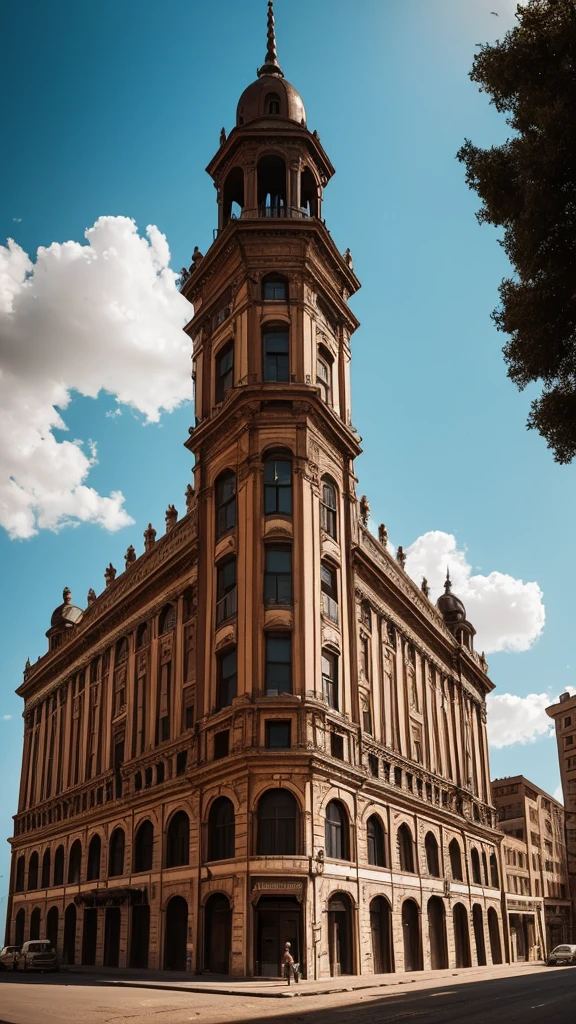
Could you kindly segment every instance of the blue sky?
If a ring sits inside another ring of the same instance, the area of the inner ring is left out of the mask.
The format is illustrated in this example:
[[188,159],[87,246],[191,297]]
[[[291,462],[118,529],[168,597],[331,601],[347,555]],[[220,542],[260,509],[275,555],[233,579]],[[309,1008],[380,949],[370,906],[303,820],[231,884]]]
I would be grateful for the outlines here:
[[[329,9],[319,0],[276,0],[279,62],[306,102],[309,128],[316,128],[337,172],[325,193],[324,217],[339,248],[350,247],[363,290],[351,301],[362,326],[353,340],[353,419],[364,440],[357,467],[360,493],[368,493],[375,523],[386,521],[392,542],[408,547],[431,530],[455,536],[461,583],[493,639],[506,618],[507,578],[518,615],[528,617],[523,643],[534,628],[535,590],[523,591],[518,581],[538,583],[546,610],[546,628],[527,651],[489,653],[490,673],[499,694],[555,696],[576,679],[572,660],[575,470],[555,465],[541,438],[524,428],[531,394],[519,394],[505,376],[500,336],[489,318],[506,265],[495,231],[476,223],[477,198],[467,190],[455,155],[465,136],[484,146],[503,140],[507,127],[467,77],[476,43],[493,39],[510,24],[511,0],[332,0]],[[4,56],[0,64],[4,103],[2,133],[4,159],[0,200],[0,243],[11,236],[33,260],[38,247],[71,240],[85,244],[84,233],[102,215],[134,218],[142,235],[150,223],[166,235],[175,271],[188,262],[194,245],[207,250],[216,222],[215,191],[203,169],[217,149],[220,127],[233,127],[237,99],[265,56],[265,0],[222,0],[217,4],[101,0],[97,5],[67,0],[48,6],[35,0],[12,0],[3,7]],[[150,519],[160,532],[168,502],[181,508],[192,461],[182,446],[193,414],[189,402],[147,424],[141,410],[116,405],[114,393],[94,399],[75,394],[62,415],[69,432],[53,429],[54,438],[97,442],[98,459],[87,480],[102,496],[121,490],[134,524],[111,533],[91,521],[15,540],[0,530],[2,626],[0,732],[2,759],[1,833],[8,836],[16,807],[22,725],[20,701],[14,694],[26,658],[44,653],[50,616],[66,584],[82,606],[89,586],[101,591],[108,561],[119,567],[130,542],[142,551],[142,532]],[[552,793],[559,784],[555,741],[542,734],[530,743],[508,743],[492,750],[492,775],[524,773]],[[515,737],[538,735],[543,700],[500,707]],[[450,544],[437,536],[414,550],[433,575]],[[36,324],[32,351],[46,362],[53,353],[42,321]],[[0,855],[0,893],[6,889],[7,856]],[[105,338],[92,341],[95,363]]]

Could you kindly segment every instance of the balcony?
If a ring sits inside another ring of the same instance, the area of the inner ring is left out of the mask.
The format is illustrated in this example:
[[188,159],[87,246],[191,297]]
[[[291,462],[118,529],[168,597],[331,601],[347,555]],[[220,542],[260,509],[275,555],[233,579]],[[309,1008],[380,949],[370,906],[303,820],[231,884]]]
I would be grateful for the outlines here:
[[219,600],[216,605],[216,622],[217,626],[221,625],[225,621],[235,616],[237,612],[237,589],[235,586]]
[[321,606],[323,615],[336,625],[339,625],[339,614],[338,605],[335,599],[322,591],[321,598]]

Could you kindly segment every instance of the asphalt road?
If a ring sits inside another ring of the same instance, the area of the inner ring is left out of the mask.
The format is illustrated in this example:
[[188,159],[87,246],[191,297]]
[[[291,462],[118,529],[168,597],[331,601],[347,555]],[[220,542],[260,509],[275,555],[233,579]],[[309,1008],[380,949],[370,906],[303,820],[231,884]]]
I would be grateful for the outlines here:
[[459,978],[439,984],[431,982],[405,987],[395,986],[384,995],[381,989],[284,1000],[207,994],[108,986],[102,980],[76,975],[67,979],[64,975],[29,976],[0,974],[0,1024],[115,1024],[124,1020],[134,1024],[180,1024],[196,1021],[202,1024],[260,1024],[264,1019],[279,1024],[393,1024],[400,1022],[425,1024],[573,1024],[576,1020],[576,968],[551,969],[537,968],[517,976],[466,982]]

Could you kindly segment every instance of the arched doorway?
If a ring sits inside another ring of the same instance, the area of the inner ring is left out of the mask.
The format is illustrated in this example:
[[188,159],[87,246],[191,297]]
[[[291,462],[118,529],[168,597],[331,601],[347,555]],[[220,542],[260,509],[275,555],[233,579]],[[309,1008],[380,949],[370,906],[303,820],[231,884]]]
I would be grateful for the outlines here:
[[32,912],[30,918],[29,939],[40,939],[40,907],[35,907]]
[[230,971],[231,912],[229,900],[225,895],[218,893],[210,896],[205,907],[205,929],[204,962],[205,969],[213,973],[228,975]]
[[121,912],[119,907],[108,907],[105,912],[104,935],[104,956],[103,961],[105,966],[112,967],[118,967],[119,963],[120,932],[121,920]]
[[142,905],[137,905],[132,908],[130,953],[129,960],[129,966],[135,968],[148,968],[149,946],[150,922],[150,906],[146,904]]
[[494,908],[488,908],[488,926],[490,945],[492,964],[502,964],[502,952],[498,916]]
[[483,914],[481,906],[478,904],[473,905],[473,926],[477,958],[477,962],[479,966],[486,966],[486,952],[484,936]]
[[349,894],[338,892],[329,899],[328,910],[330,970],[332,976],[349,975],[354,973],[353,938],[352,920],[353,910]]
[[98,918],[98,910],[95,908],[84,908],[82,936],[82,948],[81,961],[83,965],[95,965],[96,961],[97,932]]
[[462,903],[456,903],[453,908],[453,920],[455,952],[455,966],[461,968],[471,967],[471,962],[469,928],[467,911]]
[[63,962],[69,965],[73,965],[75,961],[76,927],[76,907],[74,903],[70,903],[65,911],[64,924],[63,955]]
[[23,907],[17,912],[15,920],[14,943],[20,946],[24,943],[25,923],[25,911]]
[[164,969],[182,971],[186,969],[186,962],[188,927],[188,904],[182,896],[174,896],[169,900],[166,909],[164,957]]
[[404,900],[402,908],[402,919],[404,962],[404,970],[408,972],[422,970],[422,962],[419,908],[413,899]]
[[281,959],[285,943],[290,941],[292,957],[304,967],[301,937],[302,917],[301,903],[294,897],[262,896],[258,901],[255,912],[255,973],[260,976],[277,977],[280,972]]
[[57,950],[58,938],[58,908],[53,905],[48,912],[46,919],[46,937],[56,951]]
[[448,968],[448,961],[445,906],[441,896],[432,896],[429,900],[427,905],[430,958],[431,969],[436,970]]
[[391,908],[387,900],[381,896],[373,898],[370,904],[370,919],[373,962],[373,970],[374,974],[391,973],[394,969],[393,961],[392,922]]

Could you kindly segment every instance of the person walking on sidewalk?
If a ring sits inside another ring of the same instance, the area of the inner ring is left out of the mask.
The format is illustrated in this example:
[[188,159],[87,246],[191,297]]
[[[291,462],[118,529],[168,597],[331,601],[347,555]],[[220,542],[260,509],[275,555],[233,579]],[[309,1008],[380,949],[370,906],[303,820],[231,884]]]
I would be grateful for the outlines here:
[[296,982],[299,982],[298,967],[291,954],[291,943],[286,941],[282,961],[284,973],[287,979],[288,984],[290,986],[292,974]]

